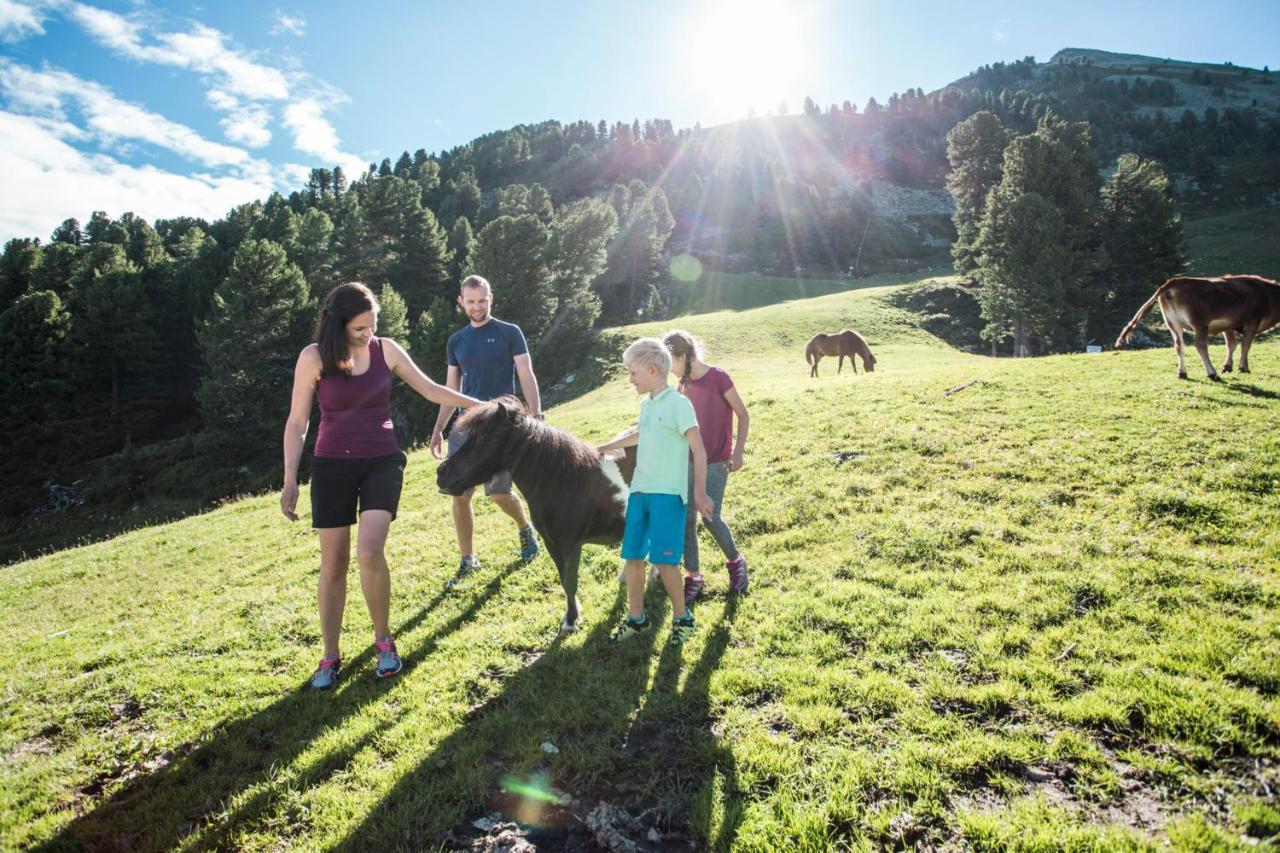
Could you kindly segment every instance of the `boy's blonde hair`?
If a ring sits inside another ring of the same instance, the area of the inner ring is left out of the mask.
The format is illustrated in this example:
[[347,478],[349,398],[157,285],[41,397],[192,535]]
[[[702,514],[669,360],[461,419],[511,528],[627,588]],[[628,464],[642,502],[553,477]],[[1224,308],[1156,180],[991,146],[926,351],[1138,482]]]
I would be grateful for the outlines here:
[[624,366],[654,366],[659,370],[660,374],[665,376],[670,370],[671,364],[671,355],[661,340],[651,337],[639,338],[631,344],[624,353],[623,358]]

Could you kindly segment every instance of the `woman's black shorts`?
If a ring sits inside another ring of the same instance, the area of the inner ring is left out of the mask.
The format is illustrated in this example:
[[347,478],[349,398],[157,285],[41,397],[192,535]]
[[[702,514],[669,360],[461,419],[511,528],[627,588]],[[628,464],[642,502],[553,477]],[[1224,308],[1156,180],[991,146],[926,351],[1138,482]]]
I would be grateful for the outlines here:
[[328,528],[349,526],[357,522],[357,510],[386,510],[395,518],[401,493],[407,457],[402,451],[384,456],[366,459],[313,458],[311,484],[312,528]]

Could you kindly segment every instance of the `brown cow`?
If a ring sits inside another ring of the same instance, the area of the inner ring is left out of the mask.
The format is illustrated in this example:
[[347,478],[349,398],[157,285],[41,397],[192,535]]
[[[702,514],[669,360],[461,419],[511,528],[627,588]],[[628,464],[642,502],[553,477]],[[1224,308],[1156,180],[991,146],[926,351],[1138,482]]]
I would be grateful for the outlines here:
[[1152,305],[1158,301],[1178,356],[1179,378],[1187,379],[1184,357],[1183,329],[1194,333],[1196,347],[1210,380],[1221,381],[1208,356],[1207,345],[1209,334],[1225,333],[1228,352],[1222,372],[1232,372],[1237,334],[1240,339],[1240,372],[1248,373],[1248,351],[1255,336],[1280,322],[1280,283],[1255,275],[1228,275],[1219,277],[1175,277],[1161,284],[1120,334],[1114,345],[1118,348],[1131,340],[1133,330]]
[[838,374],[842,369],[844,357],[848,357],[856,375],[857,369],[854,359],[855,354],[861,357],[866,372],[873,372],[877,360],[862,337],[855,331],[847,329],[833,335],[820,333],[811,338],[806,346],[805,353],[806,363],[811,364],[811,377],[816,377],[819,362],[823,356],[838,356]]

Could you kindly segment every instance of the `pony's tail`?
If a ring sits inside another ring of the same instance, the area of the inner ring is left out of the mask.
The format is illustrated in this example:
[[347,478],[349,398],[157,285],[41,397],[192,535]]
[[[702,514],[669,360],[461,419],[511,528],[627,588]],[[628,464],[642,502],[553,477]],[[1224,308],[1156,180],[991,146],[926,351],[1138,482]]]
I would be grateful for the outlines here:
[[813,343],[811,340],[805,349],[805,360],[807,365],[812,365],[814,361],[814,348]]
[[1132,332],[1151,307],[1158,299],[1161,294],[1175,279],[1171,279],[1158,287],[1153,294],[1140,308],[1128,324],[1121,332],[1117,338],[1114,345],[1118,349],[1132,340]]

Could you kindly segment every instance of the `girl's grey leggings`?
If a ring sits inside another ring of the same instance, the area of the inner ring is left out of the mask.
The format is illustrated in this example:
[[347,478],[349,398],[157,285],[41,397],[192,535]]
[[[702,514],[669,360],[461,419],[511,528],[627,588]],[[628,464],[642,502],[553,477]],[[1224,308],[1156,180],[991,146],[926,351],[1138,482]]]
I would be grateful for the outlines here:
[[[703,521],[727,559],[733,559],[739,554],[732,532],[721,516],[721,509],[729,472],[727,461],[707,464],[706,491],[715,508],[714,515],[710,521]],[[686,505],[684,562],[687,573],[696,573],[700,571],[697,528],[700,515],[693,501],[693,472],[690,464],[689,499]]]

